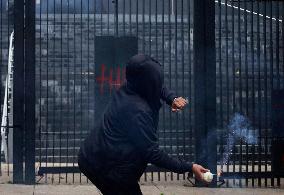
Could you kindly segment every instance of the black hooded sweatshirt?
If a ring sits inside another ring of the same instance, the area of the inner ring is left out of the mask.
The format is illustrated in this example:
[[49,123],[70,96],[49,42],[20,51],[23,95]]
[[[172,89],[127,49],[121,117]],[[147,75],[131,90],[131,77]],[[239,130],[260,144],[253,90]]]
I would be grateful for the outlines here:
[[102,173],[106,177],[118,179],[122,182],[137,182],[143,173],[148,163],[150,163],[177,173],[191,172],[192,163],[187,163],[171,157],[158,147],[157,131],[159,116],[159,110],[161,106],[160,99],[164,100],[167,104],[171,105],[173,100],[176,96],[163,86],[163,77],[161,65],[157,61],[146,55],[136,55],[130,59],[126,67],[126,82],[112,97],[101,119],[94,129],[84,142],[81,148],[81,152],[86,160],[90,163],[94,169]]

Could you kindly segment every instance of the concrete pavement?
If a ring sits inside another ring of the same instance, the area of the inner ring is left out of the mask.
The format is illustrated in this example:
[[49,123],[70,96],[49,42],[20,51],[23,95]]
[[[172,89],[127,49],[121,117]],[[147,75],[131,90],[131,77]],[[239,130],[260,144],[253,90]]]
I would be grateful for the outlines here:
[[[284,189],[268,188],[218,188],[214,189],[208,188],[204,188],[188,187],[181,185],[177,185],[175,184],[165,185],[146,184],[140,186],[144,195],[212,195],[216,194],[227,195],[225,194],[234,195],[284,195]],[[94,186],[90,185],[41,185],[43,184],[29,186],[25,185],[5,184],[0,184],[0,195],[98,195],[100,194]]]

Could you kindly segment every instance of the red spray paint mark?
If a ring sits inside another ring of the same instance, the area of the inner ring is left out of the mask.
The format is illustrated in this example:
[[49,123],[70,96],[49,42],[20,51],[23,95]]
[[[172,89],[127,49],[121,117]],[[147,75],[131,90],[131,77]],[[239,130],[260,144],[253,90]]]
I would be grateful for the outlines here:
[[102,64],[101,67],[101,76],[96,78],[96,81],[99,83],[100,87],[100,94],[103,94],[104,85],[105,81],[108,81],[108,78],[105,77],[105,64]]
[[[113,89],[118,89],[125,80],[125,67],[121,69],[121,67],[120,66],[116,66],[114,69],[112,65],[109,69],[108,69],[105,64],[102,64],[100,67],[100,76],[97,77],[96,80],[100,87],[100,94],[103,95],[104,93],[104,85],[107,84],[109,88],[109,93],[111,93]],[[115,81],[114,78],[114,71],[115,73]]]
[[113,69],[111,66],[110,70],[108,83],[109,85],[109,93],[111,94],[113,86],[112,84],[113,76]]

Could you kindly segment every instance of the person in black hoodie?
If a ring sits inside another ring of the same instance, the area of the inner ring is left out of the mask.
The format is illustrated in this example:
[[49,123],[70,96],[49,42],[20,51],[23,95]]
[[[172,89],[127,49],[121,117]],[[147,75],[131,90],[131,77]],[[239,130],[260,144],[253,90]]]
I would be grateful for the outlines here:
[[78,159],[78,164],[81,171],[104,195],[131,195],[142,194],[138,182],[139,179],[145,170],[148,163],[150,163],[177,173],[193,172],[198,180],[202,180],[202,173],[209,171],[199,165],[186,162],[171,157],[159,148],[157,135],[157,131],[159,116],[159,110],[161,107],[161,99],[171,106],[173,111],[176,111],[183,108],[186,103],[185,99],[176,96],[163,85],[163,79],[162,68],[158,61],[146,55],[138,54],[131,58],[126,67],[126,81],[113,95],[100,121],[91,133],[84,141],[80,149]]

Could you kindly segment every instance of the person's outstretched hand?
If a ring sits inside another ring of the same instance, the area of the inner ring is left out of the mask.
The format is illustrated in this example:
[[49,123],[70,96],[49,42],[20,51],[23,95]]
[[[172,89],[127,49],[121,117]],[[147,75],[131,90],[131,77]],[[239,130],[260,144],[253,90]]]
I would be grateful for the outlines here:
[[172,108],[171,106],[173,112],[176,112],[183,109],[186,105],[187,103],[188,105],[188,101],[182,97],[178,97],[176,98],[175,98],[172,104]]
[[203,174],[209,171],[210,170],[206,169],[200,165],[196,164],[193,164],[192,169],[192,171],[195,176],[195,177],[197,180],[205,182],[203,179]]

